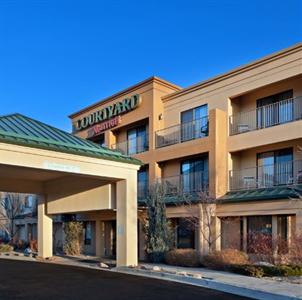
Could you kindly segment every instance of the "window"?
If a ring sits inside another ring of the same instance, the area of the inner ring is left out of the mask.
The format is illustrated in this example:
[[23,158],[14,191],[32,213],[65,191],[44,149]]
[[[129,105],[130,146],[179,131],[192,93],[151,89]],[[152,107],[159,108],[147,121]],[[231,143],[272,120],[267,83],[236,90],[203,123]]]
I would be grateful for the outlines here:
[[247,218],[247,223],[248,237],[247,241],[248,247],[248,253],[260,253],[258,252],[266,253],[272,249],[272,216],[252,216]]
[[127,134],[128,148],[128,153],[129,155],[138,153],[143,152],[148,150],[148,146],[147,131],[146,126],[141,126],[128,130]]
[[284,92],[273,95],[263,98],[257,100],[257,129],[269,127],[275,125],[288,122],[293,120],[294,116],[293,90],[289,90]]
[[91,222],[85,222],[85,228],[84,226],[85,231],[84,242],[85,245],[91,245],[92,235],[92,226]]
[[206,191],[208,187],[208,156],[196,158],[186,160],[181,163],[181,185],[184,192],[191,192]]
[[186,248],[190,248],[194,249],[195,247],[195,229],[193,223],[188,220],[184,218],[178,218],[176,222],[177,226],[177,239],[176,244],[177,242],[177,248],[185,249]]
[[207,104],[182,112],[181,115],[181,141],[185,141],[198,138],[203,137],[208,135],[208,109]]
[[33,206],[33,197],[34,196],[30,195],[26,197],[25,202],[25,208],[32,208]]
[[282,215],[281,216],[277,216],[277,222],[278,240],[279,245],[278,249],[278,253],[281,254],[286,254],[288,251],[288,226],[289,228],[288,224],[290,216]]
[[284,149],[280,150],[267,152],[258,154],[257,159],[257,182],[259,187],[265,187],[279,185],[284,185],[290,183],[293,179],[293,152],[292,148],[287,148],[289,149]]
[[106,134],[102,133],[101,134],[97,136],[92,139],[91,140],[95,143],[101,146],[105,146],[105,135]]
[[138,172],[138,199],[145,200],[147,196],[148,190],[149,181],[148,176],[148,166],[146,165],[144,166],[142,166]]

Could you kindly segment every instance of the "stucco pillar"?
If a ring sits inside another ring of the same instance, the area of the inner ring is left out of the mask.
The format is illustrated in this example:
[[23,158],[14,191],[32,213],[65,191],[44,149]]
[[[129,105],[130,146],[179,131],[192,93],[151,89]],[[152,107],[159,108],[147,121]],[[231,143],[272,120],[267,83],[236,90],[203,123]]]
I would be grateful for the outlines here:
[[225,112],[221,110],[217,109],[212,109],[209,113],[209,140],[210,144],[209,159],[209,190],[210,196],[216,198],[224,195],[227,191],[228,162],[227,149],[227,116]]
[[302,234],[302,210],[299,210],[296,214],[296,234]]
[[221,249],[221,219],[215,216],[213,217],[215,218],[214,225],[215,238],[214,247],[215,249],[213,250],[220,251]]
[[200,248],[201,254],[205,255],[209,253],[210,251],[209,245],[210,239],[213,237],[210,237],[210,222],[208,218],[209,218],[209,209],[207,204],[201,204],[199,207],[199,215],[200,219],[199,228],[200,241],[201,249]]
[[247,237],[248,233],[247,222],[247,217],[242,217],[243,219],[242,218],[243,224],[243,230],[242,228],[243,232],[242,232],[243,250],[245,252],[247,252],[247,243],[248,235]]
[[45,196],[41,194],[38,198],[38,256],[44,258],[52,257],[53,253],[53,223],[52,218],[47,215],[47,201]]
[[272,216],[272,240],[273,254],[275,257],[278,253],[278,247],[277,243],[278,237],[278,225],[277,216]]
[[202,231],[202,219],[203,217],[202,204],[199,204],[198,207],[198,220],[199,220],[198,224],[197,241],[197,249],[200,254],[203,254],[203,247],[204,243]]
[[116,143],[116,137],[113,133],[112,131],[108,130],[107,131],[106,130],[104,134],[105,136],[105,145],[109,148]]
[[95,243],[96,247],[95,252],[96,252],[96,256],[102,257],[104,256],[105,242],[105,235],[104,222],[100,220],[96,220],[95,225],[95,236],[96,240]]
[[137,235],[137,172],[132,172],[126,180],[121,180],[116,183],[117,201],[117,266],[133,266],[137,265],[138,261],[138,250],[137,244],[138,240]]
[[149,164],[149,181],[150,185],[154,184],[156,180],[162,177],[162,171],[158,163],[157,162],[153,162]]

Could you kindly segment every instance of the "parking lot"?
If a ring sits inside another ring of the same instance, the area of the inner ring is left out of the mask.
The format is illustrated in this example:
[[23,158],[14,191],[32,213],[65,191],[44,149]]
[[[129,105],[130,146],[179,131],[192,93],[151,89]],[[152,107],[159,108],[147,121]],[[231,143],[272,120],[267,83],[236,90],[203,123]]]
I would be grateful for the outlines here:
[[245,298],[216,291],[208,289],[166,281],[121,274],[113,272],[53,264],[19,261],[0,259],[0,300],[13,299],[33,299],[37,300],[44,299],[86,299],[128,299],[126,300],[143,299],[157,300],[166,299],[228,299],[232,300],[247,299]]

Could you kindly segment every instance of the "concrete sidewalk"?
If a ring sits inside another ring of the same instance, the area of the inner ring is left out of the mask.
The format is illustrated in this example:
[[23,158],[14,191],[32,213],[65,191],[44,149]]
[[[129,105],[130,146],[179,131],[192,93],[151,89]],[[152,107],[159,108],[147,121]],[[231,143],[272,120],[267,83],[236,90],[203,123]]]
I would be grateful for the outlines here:
[[211,270],[204,268],[187,268],[170,266],[162,264],[154,264],[142,263],[143,269],[129,268],[119,268],[118,271],[126,273],[152,277],[190,284],[209,288],[242,296],[258,299],[274,299],[279,300],[298,299],[302,299],[302,284],[297,284],[286,282],[281,282],[267,278],[256,278],[220,271]]

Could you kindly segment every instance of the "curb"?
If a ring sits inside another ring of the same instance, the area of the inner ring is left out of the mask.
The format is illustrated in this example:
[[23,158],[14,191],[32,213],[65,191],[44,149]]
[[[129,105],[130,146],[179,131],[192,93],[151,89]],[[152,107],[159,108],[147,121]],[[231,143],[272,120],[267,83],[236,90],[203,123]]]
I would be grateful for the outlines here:
[[289,296],[267,292],[239,286],[227,284],[227,283],[218,282],[212,279],[208,278],[200,279],[192,277],[182,276],[174,274],[160,273],[156,274],[156,273],[144,270],[132,270],[128,268],[117,268],[110,270],[117,272],[126,274],[146,277],[165,280],[202,287],[216,290],[236,295],[247,297],[254,299],[265,300],[293,300],[302,299],[302,295],[299,297],[293,296]]

